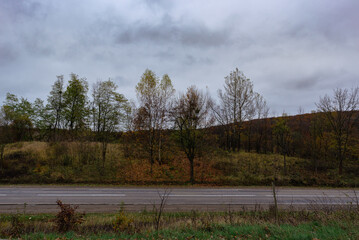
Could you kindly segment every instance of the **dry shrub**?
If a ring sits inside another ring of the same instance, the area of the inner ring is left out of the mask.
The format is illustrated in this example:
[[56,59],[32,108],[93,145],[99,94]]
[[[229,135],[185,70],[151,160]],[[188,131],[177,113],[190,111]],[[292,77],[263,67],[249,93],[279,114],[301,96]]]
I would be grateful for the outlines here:
[[79,224],[81,224],[84,220],[84,213],[78,214],[80,213],[76,213],[76,208],[77,210],[78,206],[71,207],[71,205],[69,204],[63,204],[61,200],[57,200],[56,204],[60,207],[60,211],[56,216],[54,220],[56,227],[57,231],[62,232],[66,232],[71,230],[75,230]]
[[125,214],[123,206],[121,206],[121,208],[114,222],[113,223],[113,227],[114,231],[119,233],[126,232],[132,232],[134,229],[134,219]]
[[18,238],[24,231],[24,225],[20,218],[20,214],[12,214],[10,218],[10,225],[7,226],[7,224],[2,224],[0,221],[0,235],[8,236],[12,238]]

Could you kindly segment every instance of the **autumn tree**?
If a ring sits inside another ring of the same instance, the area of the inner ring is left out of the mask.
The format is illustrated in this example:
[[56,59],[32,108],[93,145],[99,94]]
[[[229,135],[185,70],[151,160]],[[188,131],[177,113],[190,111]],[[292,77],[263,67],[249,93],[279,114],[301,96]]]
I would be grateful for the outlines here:
[[92,95],[93,99],[92,104],[92,115],[93,129],[96,133],[97,137],[97,140],[101,142],[102,150],[102,164],[103,170],[105,166],[107,147],[113,133],[120,130],[121,124],[124,120],[125,114],[125,110],[127,101],[123,95],[117,92],[117,85],[110,79],[106,81],[99,81],[93,85],[93,90]]
[[131,101],[129,101],[124,107],[124,131],[122,135],[123,152],[125,157],[126,158],[130,158],[129,157],[134,155],[135,151],[136,141],[135,122],[134,120],[136,116],[136,110],[135,103]]
[[329,123],[333,136],[335,142],[336,150],[336,158],[339,164],[339,174],[342,174],[343,170],[343,163],[345,159],[348,152],[348,144],[352,129],[358,123],[358,119],[359,95],[359,88],[357,87],[351,90],[338,88],[334,90],[332,97],[326,95],[320,98],[319,103],[316,104],[319,112],[323,113]]
[[220,100],[220,104],[215,112],[216,118],[222,125],[229,125],[228,134],[230,148],[239,150],[241,143],[242,123],[246,120],[248,120],[253,113],[253,103],[255,95],[253,89],[253,83],[237,68],[225,77],[224,91],[218,89],[218,95]]
[[66,90],[63,95],[64,106],[63,113],[64,119],[66,123],[66,127],[70,130],[79,130],[85,128],[87,124],[88,110],[88,105],[87,107],[88,102],[87,97],[88,88],[88,84],[85,78],[81,78],[77,75],[72,73],[71,75],[71,79],[68,84]]
[[195,181],[194,172],[194,161],[204,143],[205,132],[214,120],[210,113],[211,101],[208,95],[198,90],[194,85],[188,88],[186,93],[182,95],[174,102],[174,106],[171,112],[173,123],[174,121],[175,132],[176,138],[181,148],[185,153],[190,164],[190,181],[193,185]]
[[160,81],[153,71],[146,69],[142,76],[140,81],[136,86],[137,97],[140,104],[137,113],[136,121],[137,129],[146,131],[145,149],[148,154],[151,166],[151,173],[152,171],[152,166],[155,161],[155,154],[158,153],[158,162],[161,163],[162,141],[162,131],[166,126],[168,118],[168,112],[170,100],[173,96],[174,90],[171,80],[167,74],[164,75]]
[[275,137],[275,141],[277,146],[278,147],[280,152],[283,156],[283,172],[285,176],[287,173],[287,166],[286,157],[288,154],[291,141],[291,132],[289,127],[287,123],[287,118],[283,116],[283,117],[277,119],[275,124],[273,127],[273,133]]

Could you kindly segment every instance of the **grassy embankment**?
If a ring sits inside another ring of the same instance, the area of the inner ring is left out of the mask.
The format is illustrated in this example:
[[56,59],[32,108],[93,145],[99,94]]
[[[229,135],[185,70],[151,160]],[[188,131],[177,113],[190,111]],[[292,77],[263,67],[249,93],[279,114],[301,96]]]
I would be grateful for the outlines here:
[[[72,231],[62,233],[58,232],[54,221],[55,215],[47,214],[29,215],[25,213],[16,215],[19,221],[15,224],[21,225],[18,235],[23,239],[149,239],[273,239],[359,239],[359,208],[355,206],[335,210],[322,205],[321,209],[303,210],[298,211],[288,210],[279,212],[278,222],[275,221],[273,210],[241,211],[235,212],[231,211],[212,213],[191,212],[183,213],[164,213],[157,232],[156,227],[156,212],[148,211],[137,213],[120,212],[116,214],[88,214],[84,216],[84,221]],[[8,237],[14,225],[13,216],[9,215],[0,215],[0,237]],[[120,218],[122,221],[115,220]]]
[[[109,144],[106,161],[103,169],[102,165],[100,144],[89,142],[60,142],[56,143],[36,142],[19,142],[6,145],[0,183],[52,183],[115,184],[128,184],[147,185],[166,184],[181,185],[188,184],[189,176],[189,162],[179,149],[174,148],[164,153],[165,164],[160,165],[156,163],[153,167],[153,174],[150,173],[150,165],[147,159],[141,157],[140,150],[129,157],[124,157],[123,144]],[[287,175],[283,175],[283,156],[276,154],[260,154],[243,152],[233,153],[217,150],[195,160],[195,178],[198,183],[204,185],[227,185],[231,186],[242,185],[270,185],[275,178],[277,186],[342,186],[353,187],[359,185],[359,177],[355,172],[359,164],[347,162],[347,172],[340,177],[337,173],[337,169],[331,168],[328,161],[328,167],[315,173],[309,160],[295,157],[287,157]]]

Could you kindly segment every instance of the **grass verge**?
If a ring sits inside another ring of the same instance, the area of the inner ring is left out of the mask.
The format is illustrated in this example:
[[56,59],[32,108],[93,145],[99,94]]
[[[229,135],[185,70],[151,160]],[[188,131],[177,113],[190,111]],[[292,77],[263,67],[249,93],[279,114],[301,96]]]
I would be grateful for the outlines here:
[[129,212],[122,211],[110,214],[86,214],[82,223],[72,231],[60,233],[56,227],[55,214],[40,214],[32,215],[26,214],[0,215],[0,238],[15,236],[24,239],[322,239],[359,239],[359,209],[352,206],[338,209],[318,208],[310,210],[298,210],[292,209],[280,211],[278,224],[275,223],[273,209],[265,210],[232,211],[210,213],[193,211],[185,212],[163,213],[160,227],[157,232],[155,220],[157,215],[155,211]]

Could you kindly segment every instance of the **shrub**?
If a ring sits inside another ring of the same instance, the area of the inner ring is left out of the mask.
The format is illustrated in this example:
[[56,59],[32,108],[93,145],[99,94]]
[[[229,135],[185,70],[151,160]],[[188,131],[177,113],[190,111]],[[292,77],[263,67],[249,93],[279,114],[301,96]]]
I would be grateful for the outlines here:
[[117,232],[119,233],[124,232],[130,232],[132,231],[134,227],[133,225],[134,221],[133,218],[130,217],[124,213],[124,209],[122,205],[121,208],[114,222],[113,223],[113,229]]
[[84,213],[78,214],[80,213],[76,213],[76,208],[77,210],[78,206],[71,207],[71,205],[69,204],[63,204],[61,200],[57,200],[57,204],[60,208],[60,212],[57,214],[55,219],[54,220],[56,227],[59,232],[65,232],[76,229],[77,225],[81,224],[84,220]]
[[11,237],[16,237],[14,238],[20,237],[20,236],[22,233],[24,228],[24,224],[22,223],[20,219],[20,215],[19,214],[15,214],[11,216],[11,227],[10,227],[8,235]]

